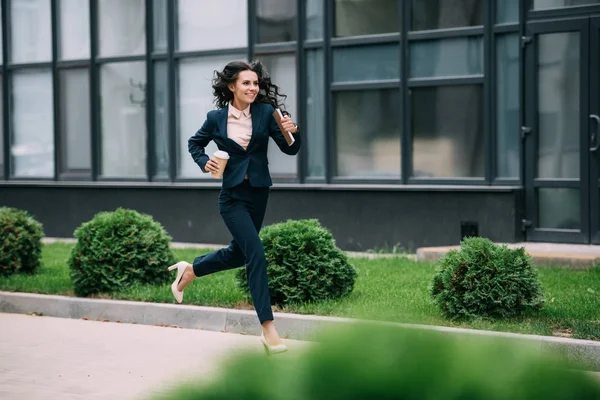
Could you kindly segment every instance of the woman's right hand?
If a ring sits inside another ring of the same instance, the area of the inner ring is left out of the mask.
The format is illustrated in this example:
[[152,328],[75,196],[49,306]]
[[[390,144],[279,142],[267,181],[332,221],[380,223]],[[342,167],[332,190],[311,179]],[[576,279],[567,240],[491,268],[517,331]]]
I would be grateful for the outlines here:
[[219,165],[215,159],[213,158],[212,158],[206,163],[205,167],[205,171],[210,173],[215,172],[215,173],[219,171]]

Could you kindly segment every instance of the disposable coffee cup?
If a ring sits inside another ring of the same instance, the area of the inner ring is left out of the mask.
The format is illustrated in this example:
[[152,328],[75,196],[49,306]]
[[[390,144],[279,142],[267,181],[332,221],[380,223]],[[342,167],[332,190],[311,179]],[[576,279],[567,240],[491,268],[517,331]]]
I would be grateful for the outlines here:
[[224,151],[218,150],[213,155],[219,166],[219,171],[217,172],[211,172],[212,176],[217,179],[221,179],[226,166],[229,159],[229,155],[228,153]]

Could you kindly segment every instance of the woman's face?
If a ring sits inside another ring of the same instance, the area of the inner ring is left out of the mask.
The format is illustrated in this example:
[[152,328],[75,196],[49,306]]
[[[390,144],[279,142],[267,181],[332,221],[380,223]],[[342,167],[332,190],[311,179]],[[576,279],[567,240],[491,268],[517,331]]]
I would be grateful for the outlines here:
[[251,104],[255,99],[259,91],[258,76],[254,71],[245,70],[240,72],[235,83],[229,85],[229,88],[232,92],[234,97],[234,101],[243,105]]

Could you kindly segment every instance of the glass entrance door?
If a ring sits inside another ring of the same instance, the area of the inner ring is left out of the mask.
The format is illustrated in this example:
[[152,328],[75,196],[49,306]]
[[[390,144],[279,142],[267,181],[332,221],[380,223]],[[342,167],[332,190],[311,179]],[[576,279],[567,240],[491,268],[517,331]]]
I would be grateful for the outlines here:
[[594,116],[598,106],[598,22],[588,17],[566,20],[528,24],[528,41],[526,52],[526,117],[522,131],[525,142],[525,161],[526,218],[523,222],[527,240],[575,243],[589,243],[597,238],[599,217],[598,152],[592,151],[599,126]]
[[600,244],[600,18],[595,18],[591,20],[590,47],[590,112],[589,116],[590,130],[590,138],[588,147],[590,168],[590,221],[591,243],[596,244]]

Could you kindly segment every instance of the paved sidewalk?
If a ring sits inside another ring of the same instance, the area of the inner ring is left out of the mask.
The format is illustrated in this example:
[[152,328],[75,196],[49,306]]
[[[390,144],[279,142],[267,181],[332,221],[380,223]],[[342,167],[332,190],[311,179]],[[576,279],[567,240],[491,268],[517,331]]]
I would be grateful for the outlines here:
[[[402,257],[416,260],[416,254],[400,253],[378,253],[350,251],[346,251],[346,253],[349,257],[374,259],[379,258],[393,258]],[[176,249],[189,248],[200,249],[217,250],[228,246],[229,244],[194,243],[178,242],[172,242],[171,247]],[[43,237],[42,242],[46,244],[50,244],[59,242],[64,243],[76,243],[76,240],[72,238],[63,238]]]
[[[585,245],[558,243],[523,242],[515,243],[500,243],[496,244],[505,244],[510,248],[524,247],[527,253],[531,255],[535,264],[542,265],[565,266],[576,268],[587,268],[594,265],[600,265],[600,245]],[[414,260],[437,262],[452,249],[459,249],[460,245],[450,246],[420,247],[416,250],[416,254],[402,253],[386,253],[345,251],[349,257],[374,259],[379,258],[391,258],[402,257]],[[195,248],[216,250],[228,246],[226,244],[192,243],[172,242],[171,247],[176,248]],[[57,242],[76,243],[75,239],[69,238],[46,238],[42,239],[43,243],[53,243]]]
[[[80,400],[113,399],[118,400],[145,399],[184,380],[197,379],[210,379],[211,375],[220,371],[219,361],[243,351],[263,351],[258,337],[196,330],[66,319],[0,313],[0,399],[13,400]],[[300,349],[307,343],[287,340],[287,344],[291,351]]]
[[[587,268],[594,265],[600,265],[600,245],[584,245],[556,243],[519,242],[521,243],[497,243],[506,245],[510,248],[515,248],[524,247],[526,252],[532,257],[534,263],[540,265],[568,266],[575,268]],[[417,260],[424,261],[432,261],[436,262],[451,250],[460,248],[460,246],[442,246],[438,247],[424,247],[417,250]]]

